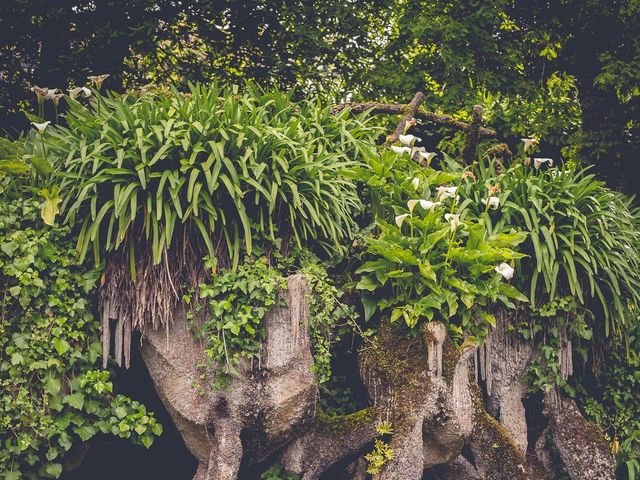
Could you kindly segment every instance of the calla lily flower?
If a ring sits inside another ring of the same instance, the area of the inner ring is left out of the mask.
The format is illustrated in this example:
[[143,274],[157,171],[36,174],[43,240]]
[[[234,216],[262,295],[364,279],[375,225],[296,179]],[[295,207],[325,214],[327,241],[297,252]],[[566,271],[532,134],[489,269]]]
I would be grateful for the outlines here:
[[396,153],[399,154],[407,153],[410,154],[412,153],[412,149],[409,147],[404,147],[394,146],[390,146],[391,150]]
[[48,94],[49,90],[48,88],[41,88],[37,86],[33,86],[30,90],[35,93],[37,97],[38,103],[43,103],[46,98]]
[[109,74],[103,74],[101,75],[89,76],[86,78],[95,84],[96,88],[96,89],[100,90],[102,83],[111,75]]
[[495,268],[495,271],[501,275],[504,279],[509,280],[514,276],[515,270],[515,269],[508,264],[506,263],[501,263],[500,265]]
[[38,133],[42,135],[47,127],[51,122],[49,121],[45,121],[47,122],[40,123],[32,122],[32,125],[37,129]]
[[522,138],[521,140],[524,144],[524,153],[528,152],[531,148],[539,143],[539,140],[536,138]]
[[400,227],[401,229],[403,222],[404,222],[406,218],[410,216],[409,214],[402,214],[395,217],[395,222],[399,229]]
[[436,196],[438,200],[445,200],[448,198],[454,198],[456,197],[457,187],[452,187],[440,186],[437,190],[437,194]]
[[47,128],[51,122],[47,121],[42,123],[31,122],[31,123],[36,129],[41,136]]
[[439,205],[441,205],[441,202],[434,202],[427,200],[422,199],[421,201],[420,199],[420,205],[423,209],[428,210],[432,209]]
[[60,91],[56,88],[57,89],[47,89],[46,88],[47,92],[45,96],[45,100],[54,100],[56,96],[59,92]]
[[416,190],[419,188],[420,182],[419,178],[418,177],[414,177],[411,182],[412,187]]
[[544,163],[548,163],[550,167],[551,166],[553,165],[553,159],[549,158],[535,158],[533,159],[534,163],[534,168],[539,169]]
[[455,230],[460,224],[460,214],[454,214],[448,213],[444,215],[445,219],[445,220],[449,222],[451,227],[451,230]]
[[420,200],[418,199],[410,199],[412,200],[408,200],[407,205],[408,209],[412,214],[413,210],[418,203],[420,203]]
[[81,94],[82,94],[82,96],[86,98],[91,97],[92,93],[90,89],[86,87],[74,87],[76,88],[69,89],[69,94],[70,98],[74,100]]
[[499,197],[491,196],[487,199],[482,199],[481,201],[486,207],[487,203],[489,207],[495,210],[499,207],[500,203]]
[[52,98],[52,100],[55,106],[58,106],[60,99],[65,96],[61,93],[56,93]]
[[417,141],[421,143],[422,139],[413,135],[409,134],[410,135],[399,135],[398,138],[399,140],[403,145],[412,147],[415,143]]
[[427,165],[428,167],[429,165],[432,160],[437,154],[434,152],[419,151],[419,158],[424,159]]

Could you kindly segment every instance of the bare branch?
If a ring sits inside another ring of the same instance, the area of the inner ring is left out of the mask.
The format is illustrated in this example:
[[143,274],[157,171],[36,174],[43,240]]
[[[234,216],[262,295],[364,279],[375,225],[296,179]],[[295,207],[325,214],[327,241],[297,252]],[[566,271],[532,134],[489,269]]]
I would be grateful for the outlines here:
[[392,143],[398,139],[400,135],[404,134],[406,130],[407,123],[411,121],[415,116],[420,105],[424,100],[424,94],[421,92],[417,92],[414,96],[408,107],[405,111],[404,114],[393,133],[387,137],[387,143]]
[[[336,114],[346,109],[354,113],[362,113],[369,110],[371,114],[378,115],[404,115],[410,107],[410,104],[387,104],[376,102],[367,102],[363,103],[346,103],[332,106],[331,113]],[[414,118],[436,124],[453,128],[464,131],[468,131],[471,127],[469,124],[455,119],[449,115],[442,115],[431,112],[419,107],[413,116]],[[485,127],[480,127],[478,131],[478,135],[480,139],[497,137],[496,131]]]
[[472,112],[472,121],[467,133],[462,154],[464,162],[468,165],[472,163],[474,159],[479,138],[479,131],[482,119],[482,114],[483,108],[479,105],[475,105]]

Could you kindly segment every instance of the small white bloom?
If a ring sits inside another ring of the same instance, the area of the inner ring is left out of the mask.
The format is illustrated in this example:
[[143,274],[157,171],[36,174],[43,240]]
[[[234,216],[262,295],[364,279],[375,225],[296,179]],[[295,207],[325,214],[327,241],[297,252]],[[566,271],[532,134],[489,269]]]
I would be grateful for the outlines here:
[[533,159],[534,163],[534,168],[539,169],[544,163],[548,163],[550,167],[551,166],[553,165],[553,159],[549,158],[535,158]]
[[499,207],[500,203],[499,197],[491,196],[487,199],[482,199],[481,202],[486,206],[488,202],[489,207],[495,210]]
[[436,196],[438,200],[444,200],[448,198],[454,198],[456,197],[457,187],[452,187],[440,186],[437,190],[437,194]]
[[44,97],[45,100],[54,100],[54,99],[58,92],[58,89],[45,89],[46,91],[46,93]]
[[399,229],[400,228],[401,228],[404,221],[408,216],[409,218],[409,214],[402,214],[395,217],[395,222]]
[[428,210],[432,209],[441,204],[441,202],[434,202],[427,200],[420,200],[420,205],[423,209]]
[[48,125],[52,122],[49,121],[47,121],[42,123],[38,123],[32,122],[32,124],[37,130],[39,134],[43,134]]
[[539,143],[539,140],[536,138],[522,138],[521,140],[524,144],[524,153],[528,152],[531,148]]
[[47,87],[43,88],[36,86],[32,86],[30,90],[36,94],[38,102],[41,103],[45,100],[49,90]]
[[504,279],[509,280],[514,276],[515,270],[515,269],[508,264],[506,263],[501,263],[500,265],[495,268],[495,271],[500,274],[501,274]]
[[398,138],[400,142],[404,145],[412,147],[416,141],[420,142],[423,140],[422,139],[413,135],[409,134],[410,135],[399,135]]
[[86,87],[75,87],[73,88],[68,90],[69,92],[69,96],[70,98],[75,100],[79,95],[81,95],[86,98],[91,96],[92,93],[91,90]]
[[460,224],[460,214],[454,214],[448,213],[444,215],[445,219],[445,220],[449,222],[451,227],[451,230],[455,230]]
[[432,160],[437,154],[435,152],[431,152],[421,151],[423,152],[419,152],[419,154],[420,158],[424,159],[427,165],[430,165],[430,163]]
[[412,213],[415,206],[422,200],[416,199],[412,199],[407,202],[407,206],[410,212]]
[[86,99],[92,95],[92,91],[88,88],[86,87],[82,87],[82,92]]
[[396,153],[399,154],[407,153],[410,154],[412,153],[412,149],[409,147],[404,147],[394,146],[390,146],[391,150]]
[[420,181],[418,177],[414,177],[411,182],[412,187],[413,185],[414,190],[417,190],[419,187]]

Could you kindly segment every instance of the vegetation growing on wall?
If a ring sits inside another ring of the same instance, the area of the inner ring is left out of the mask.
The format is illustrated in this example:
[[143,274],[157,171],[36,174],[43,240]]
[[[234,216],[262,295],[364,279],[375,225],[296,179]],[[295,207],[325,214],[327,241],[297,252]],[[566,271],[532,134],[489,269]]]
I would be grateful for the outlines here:
[[[10,198],[5,191],[0,200],[0,280],[2,287],[0,306],[0,433],[0,470],[5,480],[56,478],[62,473],[62,458],[76,445],[100,434],[132,439],[136,443],[149,447],[162,428],[144,406],[132,399],[116,393],[108,371],[99,369],[96,362],[100,355],[99,323],[95,317],[94,290],[101,271],[75,263],[75,244],[67,229],[52,229],[41,222],[38,202],[25,198]],[[11,190],[5,177],[3,186]]]
[[[6,181],[3,224],[3,348],[8,357],[0,366],[11,386],[25,384],[7,397],[2,426],[10,464],[24,473],[55,476],[61,472],[56,457],[98,432],[130,437],[147,446],[161,429],[141,405],[112,393],[108,373],[94,368],[100,345],[94,340],[98,327],[86,298],[105,264],[103,291],[110,295],[107,305],[129,301],[122,293],[148,292],[155,272],[164,271],[167,288],[153,291],[151,297],[189,301],[195,333],[205,339],[207,356],[219,379],[235,374],[242,358],[258,360],[268,312],[282,304],[280,295],[287,276],[301,270],[309,279],[312,341],[318,384],[331,380],[332,347],[344,333],[359,334],[388,318],[411,337],[425,321],[442,320],[457,341],[480,343],[495,324],[497,308],[524,311],[524,322],[513,326],[542,353],[531,369],[532,388],[562,388],[581,399],[593,417],[616,425],[613,434],[631,472],[637,431],[621,427],[621,401],[635,384],[621,361],[625,334],[637,326],[640,274],[638,212],[630,201],[577,167],[554,165],[550,159],[527,157],[532,141],[509,162],[486,157],[465,166],[449,156],[426,152],[416,136],[400,135],[398,144],[374,147],[380,130],[366,114],[333,113],[312,99],[294,103],[292,95],[247,85],[243,88],[193,85],[187,94],[172,90],[101,96],[95,90],[91,101],[68,98],[69,108],[60,126],[41,125],[18,142],[3,142],[0,168],[25,182]],[[572,341],[584,361],[595,361],[597,347],[607,346],[615,351],[615,362],[606,373],[619,379],[597,392],[567,382],[573,361]],[[16,419],[26,416],[14,408],[45,412],[33,438],[21,439]],[[370,460],[379,468],[393,455],[379,442]],[[342,260],[341,282],[334,282],[326,272],[327,260]],[[17,194],[35,191],[41,196],[40,219],[34,201],[16,200]],[[27,348],[26,336],[42,342],[42,351]],[[80,267],[91,250],[96,270]],[[127,304],[129,322],[139,311]],[[178,274],[194,265],[195,276]],[[338,288],[345,280],[350,300]],[[147,297],[139,296],[144,319]],[[340,258],[350,248],[351,259]]]

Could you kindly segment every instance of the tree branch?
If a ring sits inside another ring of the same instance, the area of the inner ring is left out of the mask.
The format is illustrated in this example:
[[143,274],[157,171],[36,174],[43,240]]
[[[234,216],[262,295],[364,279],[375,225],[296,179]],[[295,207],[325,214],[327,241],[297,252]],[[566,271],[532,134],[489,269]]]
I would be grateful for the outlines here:
[[[410,104],[387,104],[376,102],[366,102],[364,103],[345,103],[332,106],[331,113],[336,114],[344,110],[349,110],[354,113],[362,113],[369,110],[371,114],[378,115],[404,115],[410,107]],[[471,127],[470,124],[457,120],[449,115],[441,115],[428,111],[424,108],[418,107],[413,116],[414,118],[430,122],[435,124],[449,127],[464,131],[468,131]],[[496,138],[497,134],[495,130],[483,127],[478,128],[478,135],[480,139],[489,138]]]
[[404,134],[406,130],[406,124],[411,121],[415,116],[420,105],[424,100],[424,94],[421,92],[416,92],[416,93],[404,113],[404,114],[393,133],[387,137],[387,143],[392,143],[398,139],[400,135]]
[[474,105],[472,113],[472,122],[468,129],[462,154],[465,164],[470,165],[474,159],[479,138],[479,131],[482,119],[482,107],[479,105]]

